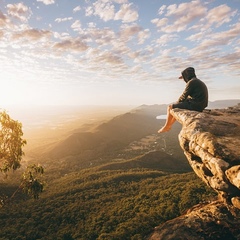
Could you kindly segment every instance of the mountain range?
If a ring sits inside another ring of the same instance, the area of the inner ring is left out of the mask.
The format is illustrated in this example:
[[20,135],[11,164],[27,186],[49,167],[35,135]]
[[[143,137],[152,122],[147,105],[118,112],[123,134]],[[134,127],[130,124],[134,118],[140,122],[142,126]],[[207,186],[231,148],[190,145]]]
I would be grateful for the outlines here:
[[[171,131],[163,134],[157,134],[157,130],[165,123],[165,119],[157,119],[157,116],[166,114],[167,105],[143,105],[107,120],[92,124],[83,124],[64,134],[61,138],[50,142],[46,141],[36,147],[29,149],[26,154],[29,163],[40,163],[45,169],[45,189],[39,200],[35,201],[17,194],[14,202],[0,209],[0,224],[1,230],[0,239],[29,239],[100,240],[116,240],[121,239],[138,240],[145,239],[155,226],[168,220],[177,217],[191,207],[203,201],[210,201],[215,198],[215,193],[202,182],[192,171],[179,145],[178,136],[182,126],[176,122]],[[230,100],[228,101],[219,101],[209,104],[210,108],[236,105],[240,100]],[[16,189],[16,185],[10,185],[4,188],[3,194],[10,194]]]

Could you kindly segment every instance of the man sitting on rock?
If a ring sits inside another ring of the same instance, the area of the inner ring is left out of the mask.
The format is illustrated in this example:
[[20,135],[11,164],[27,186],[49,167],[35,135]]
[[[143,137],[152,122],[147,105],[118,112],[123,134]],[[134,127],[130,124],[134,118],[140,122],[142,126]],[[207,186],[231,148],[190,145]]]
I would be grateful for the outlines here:
[[157,132],[159,133],[166,132],[170,130],[172,126],[175,121],[175,119],[171,114],[170,110],[176,108],[192,110],[201,112],[207,107],[208,103],[208,90],[205,84],[201,80],[196,77],[194,68],[193,67],[189,67],[182,71],[181,75],[178,79],[184,79],[185,83],[186,81],[186,86],[184,91],[176,103],[169,105],[167,111],[167,117],[165,125]]

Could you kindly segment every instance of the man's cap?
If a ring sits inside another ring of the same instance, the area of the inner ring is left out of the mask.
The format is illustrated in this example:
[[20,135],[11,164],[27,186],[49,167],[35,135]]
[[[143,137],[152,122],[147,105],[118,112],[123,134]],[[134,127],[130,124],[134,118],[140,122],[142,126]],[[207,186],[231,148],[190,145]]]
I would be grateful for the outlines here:
[[190,72],[194,74],[195,76],[195,69],[193,67],[189,67],[187,68],[183,71],[182,72],[180,77],[179,75],[179,79],[183,79],[183,73],[186,72]]

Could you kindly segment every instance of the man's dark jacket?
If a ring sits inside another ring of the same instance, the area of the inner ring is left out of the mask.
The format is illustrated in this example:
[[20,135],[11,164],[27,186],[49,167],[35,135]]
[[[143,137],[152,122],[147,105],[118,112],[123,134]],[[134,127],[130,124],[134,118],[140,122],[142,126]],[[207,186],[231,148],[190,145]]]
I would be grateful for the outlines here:
[[194,68],[189,67],[182,72],[182,76],[185,82],[186,82],[186,86],[184,91],[178,100],[178,102],[182,102],[187,101],[189,102],[193,109],[200,111],[207,107],[208,103],[208,90],[204,82],[197,78],[195,74]]

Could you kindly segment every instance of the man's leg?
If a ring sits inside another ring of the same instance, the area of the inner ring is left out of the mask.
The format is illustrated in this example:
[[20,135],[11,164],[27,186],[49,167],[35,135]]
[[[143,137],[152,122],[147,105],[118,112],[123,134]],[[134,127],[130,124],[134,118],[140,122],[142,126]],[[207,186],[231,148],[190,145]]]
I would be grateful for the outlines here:
[[170,111],[172,109],[172,105],[169,105],[167,111],[167,117],[165,125],[157,132],[160,133],[169,131],[176,120],[171,114]]

